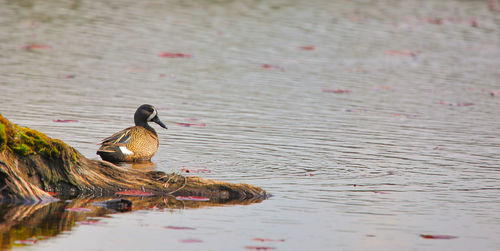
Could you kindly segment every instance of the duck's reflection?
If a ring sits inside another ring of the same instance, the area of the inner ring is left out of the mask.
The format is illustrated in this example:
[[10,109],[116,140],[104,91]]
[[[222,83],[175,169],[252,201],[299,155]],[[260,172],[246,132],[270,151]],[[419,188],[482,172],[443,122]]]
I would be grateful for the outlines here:
[[125,168],[129,168],[144,171],[156,171],[156,164],[150,161],[140,161],[136,162],[123,162],[115,163],[115,165]]
[[89,198],[78,198],[46,204],[24,205],[18,205],[0,204],[0,236],[2,244],[0,249],[7,249],[17,245],[35,245],[38,240],[46,239],[56,236],[62,232],[68,232],[76,225],[80,225],[99,224],[100,218],[107,215],[117,213],[121,213],[138,210],[157,210],[170,209],[199,208],[207,206],[211,207],[232,204],[248,204],[261,202],[263,199],[245,200],[239,200],[227,201],[223,203],[210,201],[184,201],[172,196],[164,197],[152,197],[117,196],[113,197]]

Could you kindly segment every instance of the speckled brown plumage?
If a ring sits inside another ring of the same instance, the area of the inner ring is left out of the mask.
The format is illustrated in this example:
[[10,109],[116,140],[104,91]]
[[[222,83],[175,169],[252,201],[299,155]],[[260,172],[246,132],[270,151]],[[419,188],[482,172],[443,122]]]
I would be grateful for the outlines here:
[[156,108],[150,105],[142,105],[137,110],[134,116],[135,126],[127,128],[108,137],[102,140],[102,145],[96,153],[104,160],[115,162],[123,162],[146,161],[150,160],[154,156],[158,149],[159,145],[158,136],[156,132],[147,122],[152,121],[165,128],[167,127],[158,119]]

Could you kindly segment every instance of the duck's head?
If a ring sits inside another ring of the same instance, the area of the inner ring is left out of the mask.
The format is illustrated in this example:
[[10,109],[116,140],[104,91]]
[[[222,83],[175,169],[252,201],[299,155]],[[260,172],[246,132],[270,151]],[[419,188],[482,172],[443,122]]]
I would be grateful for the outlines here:
[[151,121],[156,123],[162,127],[166,129],[167,129],[167,127],[164,123],[160,121],[157,110],[154,106],[147,104],[142,104],[136,111],[134,115],[134,120],[135,124],[141,126],[146,124]]

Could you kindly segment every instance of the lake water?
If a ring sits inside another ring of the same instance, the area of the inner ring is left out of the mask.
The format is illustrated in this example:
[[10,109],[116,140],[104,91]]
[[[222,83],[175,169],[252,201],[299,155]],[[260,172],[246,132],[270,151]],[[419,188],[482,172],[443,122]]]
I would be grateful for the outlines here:
[[[89,158],[99,159],[95,152],[101,139],[132,125],[135,109],[144,102],[155,105],[168,130],[153,125],[159,134],[160,148],[153,160],[156,170],[179,172],[181,168],[211,170],[189,175],[260,186],[273,195],[269,200],[246,205],[207,206],[198,208],[144,209],[123,213],[95,215],[98,224],[50,224],[60,221],[60,213],[48,218],[45,228],[54,233],[50,238],[32,234],[37,243],[22,240],[28,236],[18,233],[34,222],[22,221],[15,228],[6,220],[2,223],[3,247],[18,250],[191,250],[371,250],[500,250],[500,19],[500,1],[346,1],[126,1],[59,1],[1,0],[0,5],[0,113],[15,123],[38,130],[68,143]],[[23,215],[28,209],[20,206],[12,212]],[[421,236],[438,238],[442,235],[453,239],[428,239]],[[58,119],[78,122],[59,123]]]

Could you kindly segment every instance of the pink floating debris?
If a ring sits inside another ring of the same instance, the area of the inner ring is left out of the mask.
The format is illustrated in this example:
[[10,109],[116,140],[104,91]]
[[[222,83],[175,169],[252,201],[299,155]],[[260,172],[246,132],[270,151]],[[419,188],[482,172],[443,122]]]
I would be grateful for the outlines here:
[[276,239],[260,238],[255,238],[251,240],[254,240],[252,241],[267,242],[283,242],[286,240],[282,239]]
[[428,18],[424,19],[424,22],[426,22],[430,24],[434,24],[441,25],[443,22],[444,21],[440,18]]
[[118,195],[135,196],[152,196],[155,194],[147,192],[140,190],[126,190],[124,191],[117,192],[114,194]]
[[470,23],[472,27],[476,28],[479,27],[478,23],[476,19],[471,19]]
[[201,169],[194,169],[185,167],[181,167],[179,170],[182,172],[189,173],[209,173],[212,171],[208,169],[199,168]]
[[500,91],[492,91],[489,93],[491,97],[492,95],[493,97],[496,96],[500,95]]
[[211,198],[199,196],[175,196],[176,200],[185,201],[209,201],[210,199]]
[[265,69],[278,70],[284,71],[285,70],[284,67],[277,65],[266,64],[262,64],[261,67],[261,68]]
[[67,123],[80,122],[77,120],[69,120],[55,119],[57,120],[53,120],[53,122],[62,123]]
[[70,74],[66,75],[58,75],[58,78],[71,79],[77,78],[76,77],[76,75],[74,74]]
[[52,49],[52,46],[45,45],[39,44],[29,44],[27,45],[21,46],[22,49],[27,50],[45,50]]
[[387,85],[379,85],[381,86],[377,86],[373,87],[373,89],[380,90],[392,90],[392,87]]
[[206,123],[195,124],[191,123],[185,123],[179,122],[175,124],[186,127],[196,126],[201,127],[205,127],[206,125]]
[[387,55],[394,56],[408,56],[415,57],[422,52],[419,51],[415,51],[417,52],[410,51],[394,50],[393,50],[389,50],[385,51],[386,56]]
[[201,243],[202,241],[203,240],[195,239],[183,239],[179,240],[179,242],[186,243]]
[[191,54],[181,53],[174,53],[166,52],[162,52],[158,54],[159,57],[168,58],[191,58],[192,56]]
[[16,240],[15,239],[14,244],[25,245],[32,245],[36,244],[37,240],[38,239],[32,238],[28,238],[30,239],[22,240]]
[[499,9],[497,9],[496,2],[496,0],[488,0],[488,7],[490,11],[499,11]]
[[41,25],[35,21],[31,21],[27,23],[27,26],[32,27],[37,27]]
[[307,45],[309,46],[301,46],[300,49],[305,50],[315,50],[316,47],[311,45]]
[[335,93],[340,94],[345,93],[349,93],[352,91],[348,89],[322,89],[322,92],[329,93]]
[[453,239],[458,238],[457,236],[447,235],[435,235],[425,234],[421,234],[420,236],[425,239]]
[[168,229],[177,230],[195,230],[195,228],[189,227],[173,226],[165,226],[164,228]]
[[81,221],[76,222],[76,224],[83,225],[93,225],[103,223],[98,220],[83,220]]
[[272,250],[276,249],[275,247],[263,246],[245,246],[245,249],[254,250]]
[[92,211],[91,209],[87,208],[76,207],[74,208],[65,208],[65,211],[74,212],[88,212]]

